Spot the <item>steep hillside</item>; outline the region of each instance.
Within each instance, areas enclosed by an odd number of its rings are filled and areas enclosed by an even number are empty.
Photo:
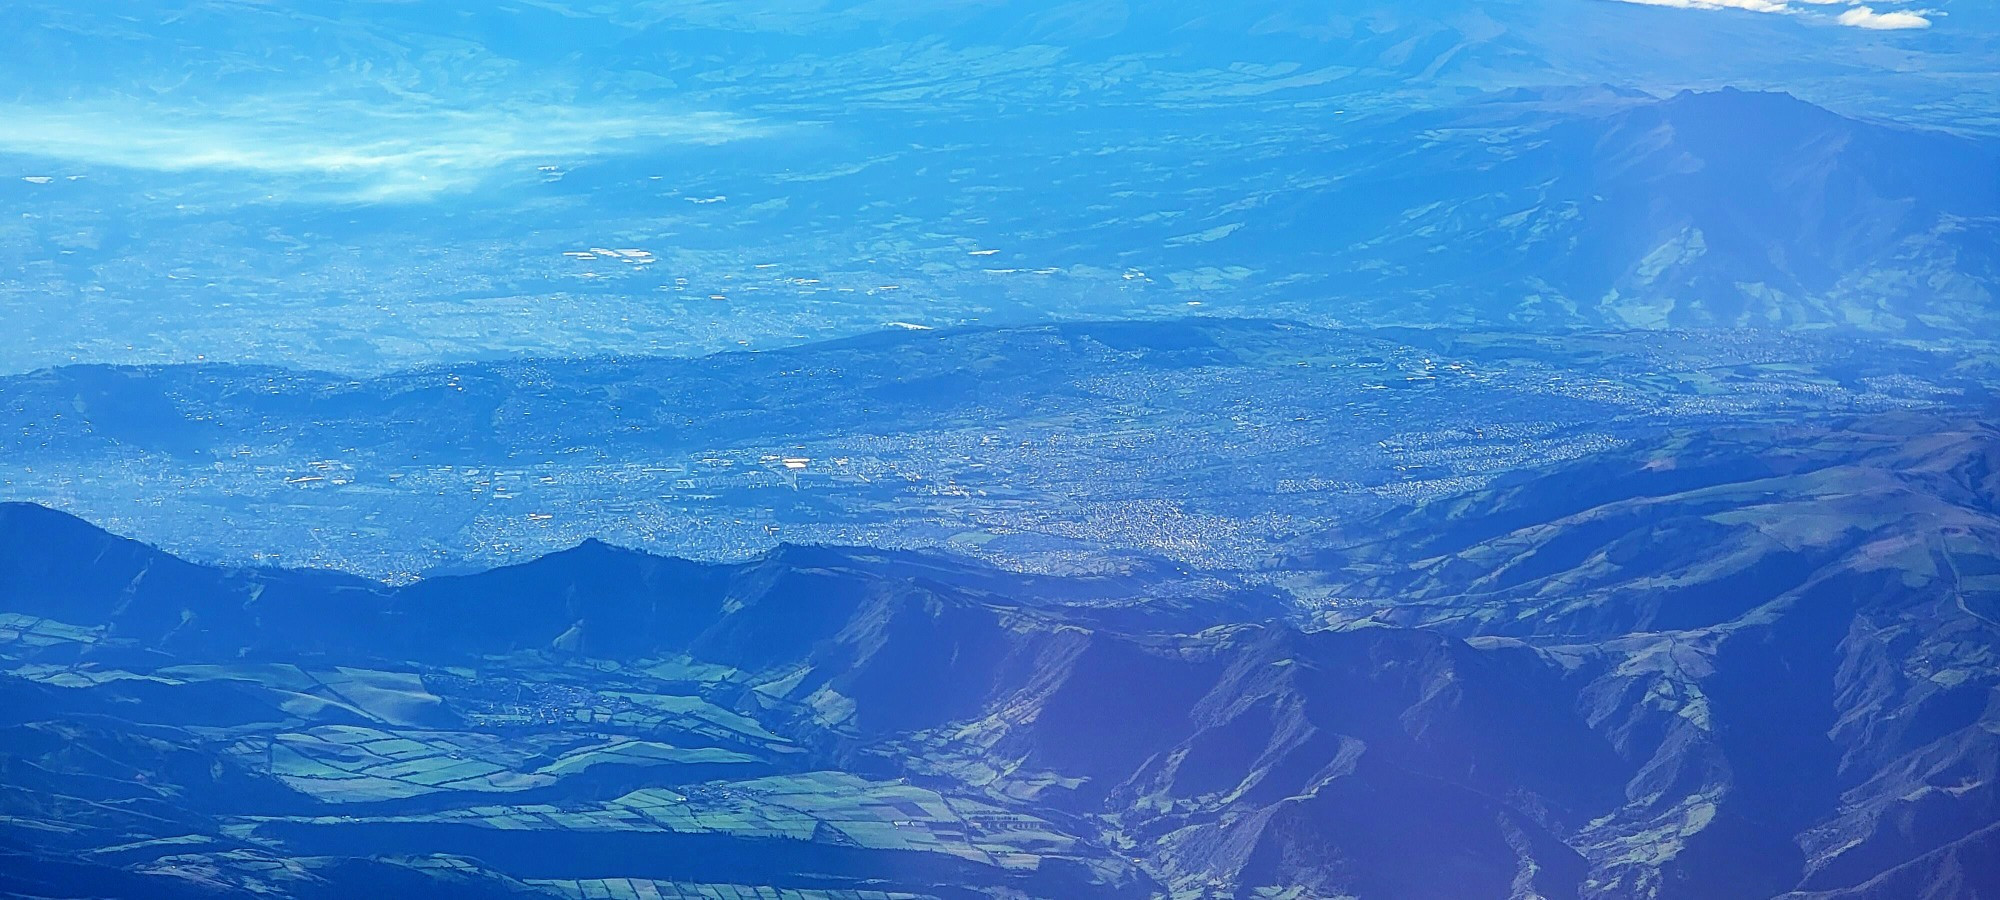
[[[1639,768],[1618,811],[1580,830],[1573,841],[1599,864],[1593,878],[1617,894],[1638,889],[1763,897],[1787,889],[1881,895],[1867,882],[1939,884],[1937,896],[1978,896],[1957,873],[1964,847],[1978,846],[2000,805],[1990,776],[2000,755],[2000,727],[1993,715],[2000,636],[2000,433],[1984,422],[1891,416],[1828,429],[1739,429],[1605,456],[1552,477],[1530,478],[1323,536],[1285,566],[1319,571],[1298,586],[1322,601],[1321,618],[1339,629],[1390,623],[1458,635],[1482,646],[1527,645],[1562,663],[1591,726]]]

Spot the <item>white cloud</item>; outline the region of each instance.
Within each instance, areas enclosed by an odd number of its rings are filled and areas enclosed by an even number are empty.
[[[1840,25],[1877,30],[1921,29],[1931,27],[1930,11],[1895,10],[1878,12],[1872,7],[1856,4],[1854,0],[1619,0],[1628,3],[1689,9],[1718,10],[1734,9],[1763,13],[1793,13],[1819,18],[1821,14],[1804,12],[1791,6],[1796,3],[1808,6],[1834,6],[1854,4],[1848,9],[1833,17]]]
[[[1776,13],[1788,11],[1787,4],[1781,0],[1621,0],[1628,3],[1691,9],[1734,9],[1765,13]]]
[[[1873,8],[1866,6],[1856,6],[1841,13],[1836,19],[1841,25],[1876,30],[1897,30],[1930,28],[1932,24],[1930,19],[1918,13],[1903,11],[1876,12]]]
[[[392,107],[311,100],[258,98],[223,108],[152,108],[127,101],[28,106],[0,104],[0,151],[79,163],[158,171],[234,173],[305,192],[361,201],[415,200],[470,187],[501,168],[544,162],[573,162],[579,158],[669,144],[715,144],[752,136],[764,130],[752,122],[712,113],[679,113],[634,107],[596,108],[546,104],[472,108]]]

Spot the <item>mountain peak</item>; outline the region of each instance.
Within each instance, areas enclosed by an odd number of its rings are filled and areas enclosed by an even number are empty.
[[[1684,90],[1658,103],[1658,108],[1663,116],[1678,127],[1699,126],[1739,130],[1746,141],[1760,135],[1767,135],[1802,128],[1824,128],[1840,124],[1857,125],[1861,123],[1783,91],[1751,91],[1729,86],[1713,91]]]

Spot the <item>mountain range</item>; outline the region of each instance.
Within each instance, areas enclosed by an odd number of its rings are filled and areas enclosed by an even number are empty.
[[[1139,555],[1210,569],[1253,569],[1287,539],[1410,500],[1458,492],[1498,475],[1699,423],[1798,422],[1897,408],[1982,408],[1995,372],[1992,355],[1970,348],[1760,330],[1651,329],[1548,335],[1510,331],[1316,328],[1292,321],[1203,319],[896,331],[796,347],[685,358],[645,356],[462,363],[371,377],[223,364],[156,367],[71,366],[0,379],[0,483],[14,499],[45,501],[146,541],[206,560],[320,566],[389,578],[515,562],[595,537],[654,552],[716,560],[744,559],[781,542],[946,548],[1020,570],[1067,571]]]
[[[0,677],[0,900],[395,898],[602,900],[2000,900],[2000,187],[2000,14],[1989,0],[1043,0],[321,1],[13,0],[0,39]]]
[[[1146,603],[1197,573],[1170,569],[1073,578],[1024,577],[939,555],[789,546],[742,565],[693,564],[592,543],[517,566],[393,587],[328,572],[198,567],[35,505],[0,510],[0,600],[4,621],[7,891],[45,897],[55,884],[157,896],[326,895],[425,890],[468,896],[749,896],[757,883],[809,896],[1980,897],[1994,892],[1997,643],[2000,639],[2000,434],[1981,419],[1898,412],[1822,425],[1686,432],[1312,537],[1271,565],[1286,589]]]

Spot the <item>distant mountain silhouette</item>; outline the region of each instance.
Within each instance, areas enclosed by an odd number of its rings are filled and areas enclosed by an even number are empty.
[[[1649,100],[1521,90],[1461,109],[1349,123],[1364,162],[1356,166],[1349,150],[1326,159],[1342,178],[1334,188],[1304,193],[1231,237],[1246,244],[1273,242],[1327,263],[1326,290],[1357,298],[1342,317],[1378,321],[1512,321],[1535,325],[1660,326],[1842,326],[1896,334],[1976,333],[2000,320],[2000,150],[1968,138],[1843,117],[1785,94],[1723,90]]]

